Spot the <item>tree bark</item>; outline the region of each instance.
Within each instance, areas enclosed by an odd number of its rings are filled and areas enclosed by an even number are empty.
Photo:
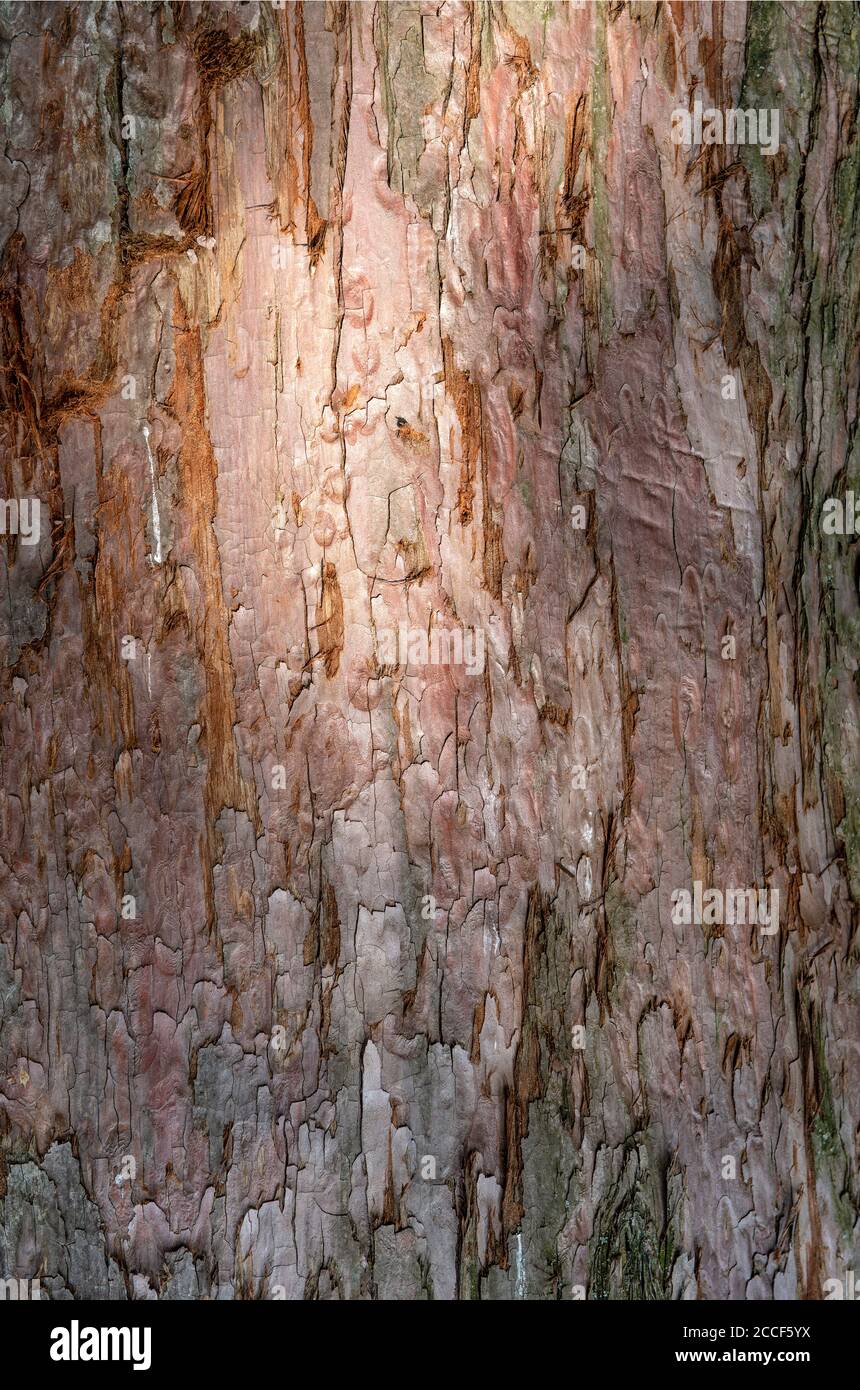
[[[37,1279],[48,1298],[817,1299],[858,1260],[858,935],[860,856],[857,546],[821,526],[824,501],[858,490],[860,26],[856,5],[453,2],[376,4],[7,4],[1,13],[4,141],[0,187],[0,399],[5,499],[40,499],[38,538],[8,521],[3,539],[0,1030],[0,1276]],[[674,143],[672,112],[706,108],[779,112],[779,145]],[[780,895],[777,931],[748,922],[684,920],[680,895],[737,889]]]

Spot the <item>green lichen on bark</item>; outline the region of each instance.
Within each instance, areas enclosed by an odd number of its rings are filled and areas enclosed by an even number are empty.
[[[675,1238],[670,1226],[663,1226],[656,1214],[646,1169],[641,1164],[641,1156],[631,1140],[620,1178],[608,1191],[599,1205],[589,1252],[589,1274],[588,1297],[595,1300],[666,1300],[671,1294],[672,1269],[676,1252]]]

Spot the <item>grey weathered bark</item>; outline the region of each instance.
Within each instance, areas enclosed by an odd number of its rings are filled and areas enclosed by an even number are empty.
[[[853,5],[421,3],[3,5],[1,429],[5,499],[41,499],[42,535],[4,538],[0,1003],[0,1276],[40,1279],[43,1297],[817,1298],[858,1259],[857,899],[860,894],[856,546],[821,527],[824,500],[858,489],[858,8]],[[780,928],[676,920],[672,895],[694,886],[778,891]],[[672,111],[778,111],[779,147],[673,142]]]

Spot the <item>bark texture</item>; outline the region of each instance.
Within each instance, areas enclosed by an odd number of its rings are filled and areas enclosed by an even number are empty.
[[[0,418],[4,496],[41,498],[41,541],[2,537],[2,790],[0,794],[0,1276],[40,1279],[43,1298],[816,1299],[858,1259],[858,911],[860,864],[857,545],[820,527],[823,499],[860,488],[857,428],[860,297],[860,21],[856,5],[420,2],[383,4],[4,4],[0,18],[4,133],[0,191]],[[671,894],[694,884],[778,889],[780,929],[674,922]],[[780,148],[672,143],[671,111],[701,105],[779,110]],[[400,626],[429,637],[481,630],[484,670],[381,647]]]

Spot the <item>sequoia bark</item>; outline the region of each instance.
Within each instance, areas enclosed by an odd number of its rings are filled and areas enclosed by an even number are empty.
[[[855,5],[421,3],[6,5],[1,13],[4,147],[0,193],[0,400],[5,498],[40,498],[41,539],[3,538],[0,1011],[0,1275],[40,1279],[43,1298],[814,1298],[858,1260],[857,902],[860,897],[858,610],[855,538],[821,533],[823,499],[860,487],[857,425],[860,301],[860,26]],[[674,921],[672,894],[694,885],[778,890],[780,928]],[[706,107],[779,112],[780,147],[674,144],[671,112]],[[483,670],[441,656],[465,636],[483,641]]]

